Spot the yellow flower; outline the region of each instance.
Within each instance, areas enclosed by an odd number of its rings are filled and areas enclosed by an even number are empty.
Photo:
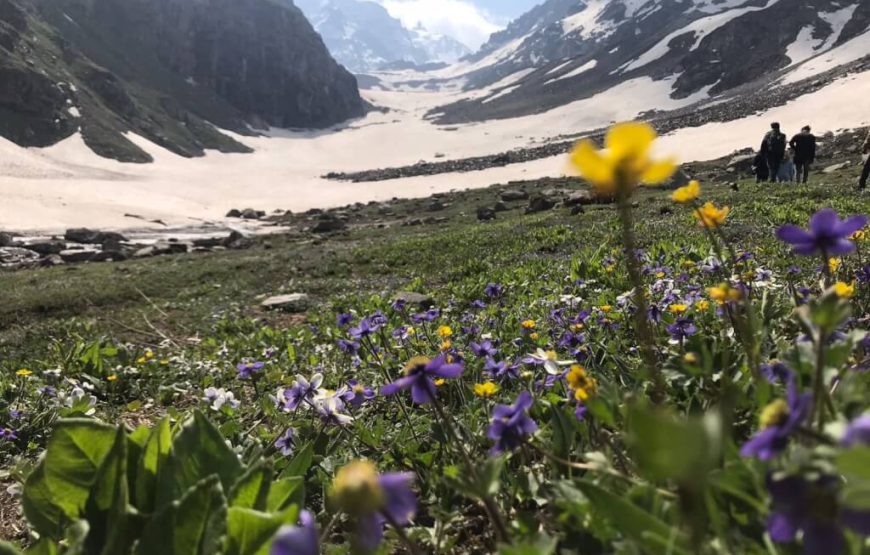
[[[443,386],[446,382],[447,381],[443,378],[439,378],[434,380],[434,384],[438,387]]]
[[[493,396],[498,392],[499,388],[494,382],[489,381],[482,383],[478,383],[474,385],[474,394],[479,397],[484,398],[489,398]]]
[[[653,127],[646,123],[638,122],[627,122],[618,124],[610,128],[605,137],[605,150],[599,150],[593,142],[587,139],[579,142],[570,155],[570,162],[580,175],[592,184],[598,194],[602,196],[613,196],[618,192],[629,195],[640,182],[651,185],[663,183],[669,179],[676,170],[677,166],[675,159],[654,160],[650,158],[650,150],[657,136]]]
[[[761,412],[759,420],[760,428],[764,429],[783,423],[788,417],[790,412],[788,405],[784,399],[777,399],[765,407]]]
[[[452,329],[449,326],[445,325],[441,325],[437,330],[438,335],[443,338],[447,338],[452,337],[453,333]]]
[[[165,366],[169,365],[170,364],[170,360],[166,359],[161,359],[159,362],[160,365]]]
[[[410,335],[415,335],[416,333],[416,329],[410,326],[407,329],[407,334]]]
[[[137,364],[144,364],[148,361],[147,360],[144,356],[142,357],[141,357],[136,360]]]
[[[692,202],[699,198],[701,192],[700,183],[696,180],[692,180],[685,186],[681,187],[674,191],[672,198],[674,202],[683,204]]]
[[[693,260],[689,259],[685,259],[681,262],[683,266],[689,268],[694,267],[697,263]]]
[[[150,359],[154,357],[154,352],[149,349],[145,351],[144,355],[146,359]]]
[[[671,313],[678,314],[685,313],[688,309],[688,305],[675,303],[670,305],[668,309]]]
[[[536,327],[536,323],[534,320],[528,319],[523,321],[522,320],[521,326],[525,329],[532,329]]]
[[[575,331],[579,331],[584,329],[585,327],[583,323],[577,323],[572,326]]]
[[[661,279],[665,277],[667,273],[660,271],[655,274],[655,276],[656,278]]]
[[[612,306],[610,305],[601,305],[599,308],[602,312],[607,313],[611,312],[612,310]]]
[[[700,311],[704,311],[708,309],[710,305],[708,301],[704,300],[700,300],[695,303],[695,307]]]
[[[21,377],[27,377],[32,375],[34,373],[30,370],[25,368],[21,368],[23,369],[19,369],[16,373],[16,376]]]
[[[385,495],[379,480],[377,469],[371,461],[365,460],[358,460],[349,463],[338,470],[332,484],[332,497],[341,509],[353,515],[359,515],[371,513],[380,509],[385,501]]]
[[[862,241],[866,239],[867,235],[867,231],[863,229],[855,232],[850,236],[850,239],[854,241]]]
[[[831,273],[836,273],[839,268],[841,264],[841,259],[839,258],[829,258],[828,262],[828,266]]]
[[[693,364],[697,363],[698,359],[697,355],[693,352],[688,352],[684,354],[683,359],[684,363],[689,364]]]
[[[452,347],[452,343],[450,340],[446,340],[441,343],[440,348],[442,351],[446,351],[450,349]]]
[[[573,391],[576,400],[585,401],[596,393],[597,389],[597,381],[587,375],[585,368],[576,364],[571,366],[570,370],[566,376],[566,380]]]
[[[111,374],[107,378],[106,377],[107,381],[112,382],[117,381],[118,377],[116,374]]]
[[[844,298],[850,298],[854,295],[855,289],[854,281],[851,285],[841,281],[834,284],[833,289],[837,296]]]
[[[713,203],[709,201],[694,212],[696,218],[703,226],[711,229],[723,225],[728,216],[730,211],[730,207],[717,208]]]
[[[742,296],[740,290],[733,287],[727,283],[723,283],[718,286],[708,288],[707,292],[714,301],[721,305],[727,302],[735,302],[740,300]]]
[[[529,338],[534,341],[537,341],[539,338],[539,333],[537,332],[531,332],[533,333],[529,334]]]

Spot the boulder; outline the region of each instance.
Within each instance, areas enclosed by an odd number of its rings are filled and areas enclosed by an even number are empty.
[[[242,214],[241,210],[235,209],[230,209],[225,216],[225,217],[230,218],[240,218]]]
[[[0,247],[4,247],[11,246],[14,241],[14,237],[12,234],[4,232],[0,232]]]
[[[528,206],[525,211],[526,214],[532,214],[550,210],[555,207],[556,204],[554,200],[546,196],[538,194],[531,199]]]
[[[333,216],[323,217],[310,229],[313,233],[327,233],[339,231],[346,229],[347,225],[345,222]]]
[[[39,265],[43,267],[52,267],[61,265],[66,264],[62,258],[59,254],[51,254],[39,260]]]
[[[850,165],[850,161],[846,161],[841,163],[832,165],[827,167],[821,171],[826,174],[830,174],[840,170],[844,169]]]
[[[147,246],[136,250],[132,255],[133,258],[144,258],[154,256],[158,254],[158,250],[156,246],[152,245]]]
[[[56,255],[66,249],[66,245],[64,241],[51,240],[46,241],[42,241],[25,245],[26,248],[44,256],[49,255]]]
[[[596,199],[591,191],[583,190],[571,193],[563,202],[566,207],[569,207],[581,205],[587,205],[595,203]]]
[[[64,237],[66,241],[83,244],[100,244],[112,242],[117,243],[127,241],[127,238],[121,234],[116,232],[106,232],[84,228],[73,228],[66,230]]]
[[[252,209],[253,208],[247,208],[241,211],[240,218],[250,220],[258,220],[262,218],[266,215],[265,211]]]
[[[261,302],[261,307],[270,310],[278,310],[295,313],[302,312],[309,306],[309,296],[304,293],[294,293],[269,297]]]
[[[426,310],[434,306],[435,302],[431,296],[416,292],[400,291],[395,294],[392,299],[392,302],[400,302],[418,308],[422,310]]]
[[[40,257],[39,254],[31,250],[19,247],[10,247],[0,247],[0,268],[15,269],[31,266],[37,263]]]
[[[477,207],[477,219],[480,221],[485,221],[494,220],[496,217],[496,212],[493,208],[487,207]]]
[[[502,201],[508,202],[512,202],[525,200],[529,198],[529,194],[523,190],[506,190],[501,192],[499,196]]]
[[[224,245],[224,242],[229,238],[213,237],[206,237],[204,238],[194,239],[192,243],[193,243],[194,247],[207,249],[216,247]]]
[[[99,253],[99,251],[91,250],[65,250],[58,254],[65,263],[79,263],[92,261]]]
[[[433,200],[427,207],[427,211],[431,212],[435,212],[445,210],[446,206],[442,201],[438,200]]]

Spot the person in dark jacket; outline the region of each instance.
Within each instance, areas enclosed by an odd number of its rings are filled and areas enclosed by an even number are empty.
[[[866,189],[868,178],[870,178],[870,130],[862,146],[862,151],[865,157],[863,169],[859,183],[859,187],[861,191],[865,191]]]
[[[766,157],[763,152],[759,151],[754,158],[752,166],[752,172],[756,177],[756,183],[766,182],[769,178],[769,174]]]
[[[762,152],[764,152],[768,163],[769,177],[770,182],[775,182],[779,172],[779,168],[785,155],[787,140],[786,136],[781,132],[779,123],[775,122],[771,124],[771,130],[765,136],[762,143]]]
[[[791,138],[789,143],[790,147],[794,149],[794,162],[796,169],[796,181],[804,183],[807,183],[810,169],[815,160],[816,152],[816,138],[811,132],[810,126],[804,126],[800,133]]]

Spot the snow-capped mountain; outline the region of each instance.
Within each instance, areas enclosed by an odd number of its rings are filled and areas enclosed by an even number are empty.
[[[547,0],[510,24],[505,30],[494,34],[480,50],[450,69],[450,77],[463,76],[468,89],[486,89],[490,92],[437,110],[441,122],[491,119],[539,112],[640,79],[669,80],[672,98],[702,98],[726,92],[756,80],[778,75],[781,71],[849,43],[870,55],[870,0]]]
[[[335,59],[352,71],[359,73],[374,70],[391,63],[404,62],[420,65],[432,62],[453,62],[470,53],[469,49],[454,39],[440,34],[430,32],[421,26],[409,30],[397,19],[392,17],[382,5],[366,0],[296,0],[296,5],[302,9],[322,38]]]

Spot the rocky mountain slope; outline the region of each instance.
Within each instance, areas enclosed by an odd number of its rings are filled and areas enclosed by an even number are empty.
[[[366,0],[296,0],[296,4],[302,9],[321,36],[335,58],[354,72],[367,72],[400,62],[421,65],[433,62],[453,62],[470,53],[468,48],[453,38],[430,32],[421,26],[408,30],[398,19],[394,18],[379,4]]]
[[[100,155],[128,162],[148,162],[152,158],[127,137],[133,132],[182,156],[201,156],[205,149],[244,153],[248,148],[216,128],[228,129],[240,134],[251,134],[251,127],[325,127],[365,113],[367,107],[360,97],[355,78],[333,60],[317,34],[291,0],[0,0],[0,135],[22,146],[48,146],[80,130],[85,143]]]
[[[534,113],[588,97],[635,79],[668,80],[672,98],[703,98],[726,92],[776,73],[852,40],[866,42],[870,54],[870,3],[865,0],[547,0],[491,37],[478,53],[451,69],[451,77],[463,76],[469,89],[491,88],[490,95],[478,95],[436,111],[441,123],[501,118]]]

